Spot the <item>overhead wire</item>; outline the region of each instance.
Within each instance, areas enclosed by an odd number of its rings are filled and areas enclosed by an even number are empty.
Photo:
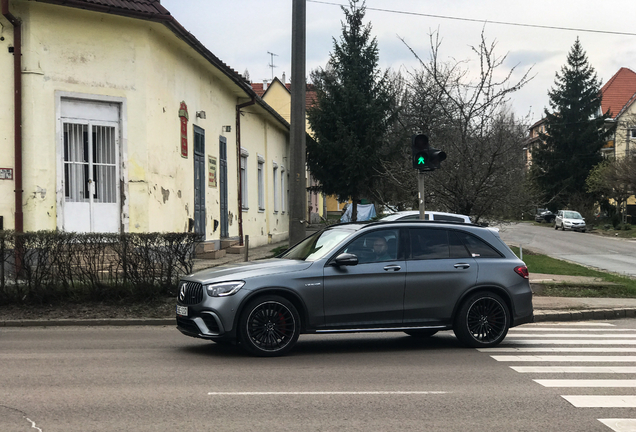
[[[602,34],[632,36],[636,36],[636,33],[623,32],[600,30],[577,28],[532,24],[518,23],[502,21],[456,17],[443,15],[429,14],[388,9],[376,8],[365,6],[366,10],[390,13],[434,18],[461,21],[482,23],[483,24],[493,24],[523,27],[556,30],[583,32]],[[346,7],[347,5],[331,2],[319,0],[306,0],[307,2],[323,4],[342,7]]]

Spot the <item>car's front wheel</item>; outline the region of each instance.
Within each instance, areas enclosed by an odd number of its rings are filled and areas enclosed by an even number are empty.
[[[239,326],[240,339],[242,347],[252,354],[259,356],[278,356],[283,355],[292,349],[299,336],[300,328],[300,319],[297,311],[293,304],[284,298],[277,296],[272,295],[259,297],[249,302],[241,315]]]
[[[458,339],[466,346],[482,348],[496,346],[504,339],[510,326],[510,315],[506,303],[496,294],[489,292],[481,292],[474,294],[464,301],[455,318],[453,330]]]

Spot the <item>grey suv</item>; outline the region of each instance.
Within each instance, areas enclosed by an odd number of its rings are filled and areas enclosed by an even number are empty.
[[[250,353],[260,356],[275,356],[288,353],[302,333],[380,331],[402,331],[414,337],[429,337],[441,330],[451,329],[463,344],[470,347],[493,347],[504,339],[510,327],[533,321],[532,296],[526,267],[501,240],[497,231],[469,224],[416,221],[338,224],[314,234],[275,258],[249,263],[214,268],[183,277],[180,283],[176,310],[177,328],[185,335],[226,343],[238,342]]]

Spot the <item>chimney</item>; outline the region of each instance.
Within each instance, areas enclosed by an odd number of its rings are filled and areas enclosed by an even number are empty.
[[[281,81],[282,81],[283,84],[286,84],[285,80],[286,80],[285,72],[283,72]]]
[[[266,91],[268,87],[268,80],[263,80],[263,91]]]

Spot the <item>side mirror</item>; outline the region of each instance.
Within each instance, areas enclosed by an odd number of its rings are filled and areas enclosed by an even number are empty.
[[[336,257],[333,263],[334,265],[339,266],[350,266],[357,265],[358,263],[358,258],[356,255],[349,253],[342,253]]]

